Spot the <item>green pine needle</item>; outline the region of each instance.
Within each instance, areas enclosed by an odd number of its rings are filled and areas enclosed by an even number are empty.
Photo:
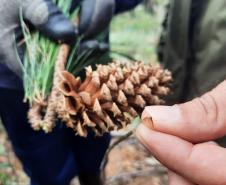
[[[20,18],[26,46],[26,53],[25,53],[23,69],[24,75],[23,79],[24,83],[25,97],[25,101],[29,101],[31,103],[35,100],[42,101],[46,101],[51,91],[53,84],[53,79],[55,63],[59,52],[60,45],[43,36],[41,33],[37,32],[31,33],[25,23],[24,23],[22,14],[21,12]],[[84,52],[80,52],[80,43],[82,39],[82,35],[77,39],[77,43],[71,49],[66,67],[66,71],[67,70],[76,76],[80,74],[86,66],[96,63],[97,60],[101,60],[101,55],[93,57],[93,53],[94,55],[96,51],[91,49]],[[78,13],[78,7],[74,12],[70,13],[70,8],[72,0],[53,0],[66,16],[72,20]]]
[[[23,79],[24,83],[25,96],[25,100],[32,102],[38,99],[42,100],[46,100],[50,93],[53,85],[53,80],[54,68],[58,53],[60,45],[52,41],[45,37],[39,32],[30,33],[30,32],[23,20],[22,14],[21,12],[20,16],[26,47],[26,53],[25,53],[23,69],[24,75]],[[74,12],[70,16],[69,9],[70,11],[71,1],[73,0],[54,0],[54,1],[64,14],[70,18],[76,15]]]

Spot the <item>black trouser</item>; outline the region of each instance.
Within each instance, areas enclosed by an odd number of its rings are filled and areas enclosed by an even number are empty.
[[[101,161],[110,141],[110,136],[106,135],[100,138],[96,138],[91,134],[87,139],[76,136],[73,131],[59,124],[52,133],[46,134],[41,131],[37,132],[33,131],[28,122],[27,117],[28,105],[23,102],[23,91],[14,90],[0,89],[0,116],[9,136],[16,154],[22,162],[25,171],[31,179],[31,185],[68,185],[71,179],[78,173],[88,173],[93,174],[98,173]]]

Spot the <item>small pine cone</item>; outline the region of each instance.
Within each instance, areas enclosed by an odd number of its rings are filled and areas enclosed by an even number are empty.
[[[89,128],[95,132],[98,136],[111,131],[126,127],[136,116],[140,116],[145,106],[161,104],[163,103],[161,97],[167,95],[170,91],[168,87],[172,79],[170,72],[158,66],[145,65],[144,63],[138,62],[131,64],[123,64],[118,62],[114,62],[108,65],[97,65],[96,71],[92,71],[91,67],[86,68],[86,78],[82,83],[80,78],[75,78],[73,75],[66,71],[61,72],[62,82],[57,86],[62,96],[61,106],[61,113],[58,112],[59,116],[69,127],[74,129],[80,136],[86,137],[88,132],[87,129]]]
[[[57,112],[56,108],[58,107],[58,99],[61,94],[59,92],[58,88],[57,88],[61,82],[62,79],[61,76],[60,76],[65,67],[70,49],[70,48],[68,45],[64,44],[62,44],[59,50],[59,52],[55,65],[54,78],[52,90],[50,95],[48,99],[48,106],[46,110],[46,113],[42,122],[42,128],[44,132],[48,133],[52,131],[55,126],[56,119],[57,117]]]
[[[46,107],[43,110],[43,106],[40,105],[40,103],[33,103],[33,104],[30,108],[28,115],[29,122],[30,122],[32,127],[34,130],[38,130],[42,129],[43,131],[47,133],[52,131],[55,126],[55,124],[57,117],[58,112],[61,110],[57,108],[59,107],[58,98],[60,101],[60,96],[64,96],[58,91],[59,84],[62,84],[62,80],[61,73],[65,68],[65,64],[66,64],[70,48],[67,44],[62,44],[59,49],[59,53],[55,64],[54,78],[53,85],[51,93],[48,98]],[[72,83],[73,88],[75,88],[73,85]],[[64,117],[66,117],[65,114]],[[44,110],[46,111],[41,111]]]
[[[28,112],[28,119],[31,124],[31,126],[34,130],[39,131],[42,127],[42,118],[41,113],[44,108],[47,108],[43,106],[42,105],[37,103],[33,103],[31,106],[31,107]]]

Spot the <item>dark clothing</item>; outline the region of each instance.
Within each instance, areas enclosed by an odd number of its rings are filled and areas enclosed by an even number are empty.
[[[98,172],[102,158],[109,144],[110,138],[109,134],[99,138],[97,138],[90,134],[90,135],[87,139],[76,136],[73,131],[59,125],[52,133],[46,134],[43,132],[37,132],[31,129],[26,117],[28,109],[28,105],[23,103],[23,91],[0,89],[0,116],[6,129],[16,154],[22,162],[25,171],[31,179],[32,185],[68,185],[72,178],[79,173],[85,173],[94,174]]]
[[[0,62],[0,87],[2,88],[17,89],[21,89],[22,91],[23,87],[23,84],[22,79],[21,79],[14,73],[4,64],[1,64]]]
[[[117,13],[121,13],[129,10],[132,9],[142,2],[144,0],[115,0],[116,4],[115,14],[116,13],[117,15]]]
[[[23,90],[23,83],[22,78],[18,77],[12,70],[10,70],[6,64],[0,62],[0,88],[13,89],[18,89]],[[17,48],[18,55],[20,58],[22,62],[24,54],[25,47],[24,45]]]
[[[226,2],[223,0],[216,1],[206,0],[172,0],[169,7],[167,23],[166,22],[165,40],[162,49],[162,64],[172,72],[174,80],[172,87],[173,94],[167,98],[167,103],[170,104],[178,103],[186,101],[201,95],[210,90],[226,78],[226,56],[225,52],[226,48],[226,39],[225,35],[226,31],[226,18],[225,14],[226,8]]]
[[[226,36],[225,38],[226,30],[226,0],[220,0],[216,1],[210,0],[172,0],[169,5],[168,16],[165,22],[165,28],[161,40],[159,49],[160,59],[164,66],[172,72],[174,80],[172,84],[172,94],[166,98],[167,105],[168,104],[182,103],[202,95],[213,88],[222,81],[226,79]],[[222,146],[226,147],[226,139],[224,138],[217,141]]]

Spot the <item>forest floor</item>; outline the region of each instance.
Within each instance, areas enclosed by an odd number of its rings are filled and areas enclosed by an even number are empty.
[[[110,153],[109,158],[109,162],[106,168],[107,180],[107,185],[167,185],[167,178],[166,169],[148,153],[144,147],[140,145],[136,138],[133,136],[128,139],[120,144]]]
[[[142,6],[139,7],[134,11],[117,16],[113,21],[111,28],[111,35],[110,37],[112,50],[116,53],[122,53],[131,57],[137,60],[156,62],[156,47],[161,29],[161,22],[164,12],[164,3],[160,3],[160,6],[155,7],[156,11],[155,15],[146,12]],[[111,151],[106,169],[107,185],[166,185],[166,169],[159,164],[139,143],[134,136],[132,136],[118,145]],[[20,163],[15,156],[12,150],[11,145],[3,128],[1,126],[0,131],[0,185],[29,185],[29,180],[23,171]],[[121,58],[121,54],[114,54],[114,58]],[[73,184],[77,184],[76,179]]]
[[[117,145],[110,153],[107,166],[106,167],[106,177],[107,181],[106,185],[166,185],[167,180],[166,169],[148,153],[144,147],[140,144],[134,136],[131,137]],[[22,170],[22,166],[15,156],[9,143],[7,137],[3,132],[0,135],[0,185],[29,185],[29,180]],[[76,177],[72,184],[74,185],[78,185]],[[117,139],[119,138],[113,138],[112,142]]]

